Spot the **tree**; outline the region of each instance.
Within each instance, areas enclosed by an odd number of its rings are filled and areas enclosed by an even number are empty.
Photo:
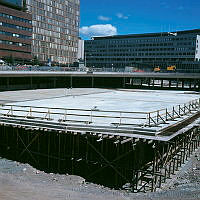
[[[9,57],[5,57],[4,59],[8,64],[13,65],[15,61],[13,55],[11,53]]]
[[[25,11],[29,10],[27,8],[26,0],[23,0],[23,6],[22,10]]]
[[[37,57],[38,56],[34,56],[33,61],[33,65],[39,65],[39,61]]]

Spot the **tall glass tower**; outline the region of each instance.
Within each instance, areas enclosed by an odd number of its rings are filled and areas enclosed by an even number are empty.
[[[23,1],[24,0],[0,0],[0,3],[8,3],[10,5],[19,6],[17,7],[22,7]]]
[[[32,54],[37,57],[40,61],[47,62],[49,61],[61,64],[73,63],[77,59],[78,40],[80,17],[80,0],[26,0],[26,4],[28,11],[32,13],[33,36],[32,45]]]

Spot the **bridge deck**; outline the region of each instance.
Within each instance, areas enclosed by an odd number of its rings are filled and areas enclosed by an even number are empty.
[[[198,73],[164,73],[144,72],[136,73],[138,72],[133,73],[125,72],[96,72],[90,73],[78,71],[73,71],[75,72],[69,71],[0,71],[0,77],[123,77],[142,78],[156,78],[161,79],[159,78],[168,79],[200,79],[200,74]]]

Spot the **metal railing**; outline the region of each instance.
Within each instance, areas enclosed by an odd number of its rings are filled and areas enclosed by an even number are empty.
[[[52,120],[60,122],[65,122],[91,124],[99,124],[119,126],[128,125],[144,127],[152,127],[157,126],[161,124],[166,124],[170,121],[174,121],[179,118],[183,118],[189,114],[196,112],[200,109],[200,99],[196,99],[182,105],[173,106],[171,109],[167,108],[154,111],[150,112],[134,112],[111,110],[100,110],[95,107],[91,109],[84,109],[62,108],[58,108],[34,106],[25,106],[9,104],[2,104],[0,107],[0,115],[10,117],[20,117],[29,119],[33,119]]]
[[[30,118],[28,119],[35,118],[33,119],[52,120],[61,122],[75,122],[89,124],[95,123],[96,124],[111,124],[115,125],[132,124],[142,125],[143,124],[146,119],[147,112],[130,112],[118,111],[100,110],[96,108],[88,109],[76,109],[56,108],[44,107],[28,106],[14,105],[6,104],[0,106],[0,115],[6,116],[17,117]],[[142,124],[137,123],[139,122],[143,122]]]
[[[192,113],[194,111],[198,111],[200,108],[200,99],[196,99],[182,105],[173,106],[170,110],[169,108],[164,109],[156,110],[158,111],[149,112],[147,117],[148,123],[147,121],[148,126],[156,126],[160,124],[167,124],[169,120],[170,121],[173,121],[177,119]]]
[[[94,67],[69,67],[51,66],[53,67],[45,66],[33,66],[29,65],[21,66],[1,66],[0,64],[0,71],[37,71],[54,72],[105,72],[110,73],[108,72],[117,73],[134,73],[136,72],[131,69],[127,68],[110,68],[104,67],[100,68]],[[146,71],[149,72],[151,71]]]
[[[53,67],[45,66],[33,66],[29,65],[13,66],[1,66],[0,64],[0,71],[34,71],[38,72],[42,71],[49,72],[99,72],[116,73],[135,73],[137,72],[133,70],[132,67],[128,68],[111,68],[103,67],[99,68],[95,67],[69,67],[51,66]],[[146,72],[151,72],[153,71],[147,70],[143,71]]]
[[[39,71],[43,71],[47,72],[46,71],[51,72],[55,71],[58,72],[71,71],[69,72],[77,71],[75,72],[82,71],[86,71],[86,68],[70,67],[62,67],[56,66],[52,67],[46,66],[31,66],[27,65],[25,66],[0,66],[0,71],[37,71],[35,72]]]
[[[133,69],[133,67],[120,68],[108,67],[103,67],[99,68],[95,67],[69,67],[51,66],[38,66],[26,65],[12,66],[4,65],[0,65],[0,71],[47,71],[52,72],[50,71],[63,72],[109,72],[128,73],[135,72]],[[148,72],[150,72],[149,69]]]

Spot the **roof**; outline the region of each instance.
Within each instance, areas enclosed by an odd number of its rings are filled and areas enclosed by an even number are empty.
[[[169,36],[170,33],[177,33],[178,35],[181,34],[190,34],[188,33],[200,34],[200,29],[194,29],[190,30],[177,31],[171,32],[165,32],[151,33],[135,34],[121,35],[105,36],[97,36],[93,37],[94,40],[98,40],[111,39],[118,39],[135,38],[148,37],[165,36]]]

